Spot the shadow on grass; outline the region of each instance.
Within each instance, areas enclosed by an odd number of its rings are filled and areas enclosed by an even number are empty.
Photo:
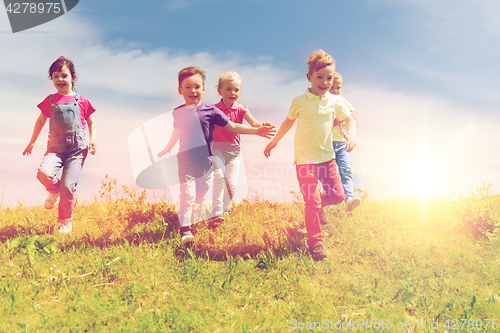
[[[305,245],[305,235],[299,224],[303,219],[303,203],[297,202],[290,204],[270,202],[256,198],[251,202],[244,200],[233,207],[224,222],[216,224],[205,221],[197,224],[195,228],[197,232],[193,246],[189,249],[180,246],[179,221],[173,205],[162,200],[154,203],[147,202],[145,189],[140,194],[136,189],[117,185],[117,181],[106,175],[98,194],[93,202],[87,202],[83,205],[76,204],[74,214],[73,231],[67,235],[59,234],[56,226],[57,213],[55,209],[48,211],[40,207],[25,208],[23,207],[0,209],[0,242],[16,243],[18,239],[30,242],[48,235],[58,243],[61,250],[65,251],[75,247],[111,247],[127,243],[135,245],[147,243],[162,244],[173,247],[175,256],[183,260],[186,256],[207,257],[213,260],[225,260],[229,257],[254,258],[264,255],[278,257],[303,249]]]
[[[305,243],[306,235],[305,231],[300,229],[299,226],[290,224],[284,221],[277,222],[271,219],[264,221],[260,221],[260,230],[244,224],[245,222],[238,224],[230,218],[224,222],[220,223],[214,227],[212,221],[208,221],[200,222],[195,225],[195,239],[192,245],[188,247],[181,246],[178,238],[172,243],[176,257],[182,260],[197,257],[211,258],[211,260],[224,261],[231,257],[240,257],[244,259],[267,257],[279,258],[301,250],[307,247]],[[274,225],[275,229],[270,228],[266,230],[266,224]]]
[[[145,209],[132,210],[122,215],[111,218],[104,216],[93,218],[87,217],[83,214],[79,214],[80,218],[74,222],[73,232],[67,235],[59,234],[53,217],[48,217],[45,210],[38,214],[34,211],[36,218],[21,218],[11,219],[11,224],[6,224],[0,227],[0,243],[10,242],[18,238],[35,240],[48,235],[52,237],[61,251],[67,251],[73,248],[82,248],[96,247],[103,248],[126,244],[137,245],[146,243],[155,244],[162,243],[173,248],[175,256],[180,260],[192,258],[207,257],[213,260],[224,261],[231,257],[240,257],[244,259],[261,258],[262,262],[261,268],[267,267],[273,260],[297,251],[304,247],[305,232],[299,228],[297,223],[290,223],[286,219],[276,220],[268,216],[265,220],[255,216],[248,216],[243,220],[231,216],[224,222],[205,221],[195,224],[195,241],[192,247],[188,248],[181,246],[179,232],[180,227],[178,218],[173,208],[161,205],[158,207],[152,206]],[[237,216],[240,210],[249,207],[236,207],[233,213]],[[40,214],[45,214],[41,219]],[[248,210],[243,213],[248,214]]]

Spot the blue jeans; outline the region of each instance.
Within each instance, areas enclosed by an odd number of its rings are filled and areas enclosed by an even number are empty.
[[[46,153],[38,170],[37,177],[39,181],[43,184],[48,192],[53,193],[60,192],[60,200],[58,208],[59,216],[57,217],[61,220],[66,220],[71,219],[76,199],[76,191],[77,185],[88,150],[85,143],[77,139],[82,147],[77,148],[70,153],[58,153],[49,151]],[[62,172],[59,172],[62,167]]]
[[[333,148],[335,153],[335,157],[344,191],[345,196],[347,200],[354,197],[354,186],[351,168],[351,158],[350,153],[346,151],[346,141],[333,141]]]

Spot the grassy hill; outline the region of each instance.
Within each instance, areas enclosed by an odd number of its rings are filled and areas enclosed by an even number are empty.
[[[0,208],[0,225],[0,332],[309,332],[313,331],[380,332],[490,332],[500,329],[500,248],[496,233],[500,203],[498,196],[490,196],[486,186],[469,197],[423,201],[413,200],[367,201],[350,215],[342,206],[328,208],[329,224],[323,228],[324,244],[329,253],[328,260],[315,263],[308,254],[303,225],[303,202],[273,203],[262,200],[241,203],[232,210],[225,222],[218,225],[198,224],[195,245],[190,250],[179,246],[178,221],[173,206],[163,202],[151,203],[133,189],[117,188],[116,181],[107,178],[94,201],[80,203],[76,206],[73,233],[61,236],[55,230],[56,210],[47,211],[40,207]]]

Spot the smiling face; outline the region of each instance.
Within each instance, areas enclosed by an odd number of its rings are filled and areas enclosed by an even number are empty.
[[[195,105],[197,108],[201,103],[201,99],[205,91],[205,88],[202,76],[199,74],[195,74],[184,79],[181,85],[178,89],[180,95],[182,95],[186,103],[185,105]]]
[[[332,86],[335,74],[335,65],[331,65],[322,68],[317,71],[315,71],[311,74],[308,73],[307,76],[308,81],[311,82],[311,87],[309,91],[313,94],[319,96],[321,99],[325,94],[325,93],[329,91]]]
[[[51,79],[55,87],[60,95],[69,95],[73,94],[73,90],[72,90],[74,79],[72,76],[70,71],[66,65],[61,68],[61,71],[57,72],[53,72],[51,76]]]
[[[217,90],[219,94],[222,98],[222,100],[225,106],[230,107],[236,102],[239,97],[239,95],[241,91],[241,82],[238,78],[233,80],[227,80],[223,82],[222,87],[217,89]]]

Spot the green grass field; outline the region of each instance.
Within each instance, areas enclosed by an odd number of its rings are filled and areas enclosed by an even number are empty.
[[[0,332],[322,332],[326,331],[361,332],[500,332],[500,248],[495,226],[499,223],[500,200],[484,187],[469,197],[423,201],[411,200],[367,201],[351,214],[342,207],[328,207],[329,224],[323,228],[324,243],[330,258],[321,262],[314,262],[307,251],[303,227],[303,202],[273,203],[261,200],[241,203],[232,210],[225,222],[215,227],[198,223],[196,241],[191,250],[179,247],[178,222],[172,206],[163,202],[148,203],[144,195],[127,188],[117,189],[116,181],[107,179],[93,202],[80,203],[76,206],[73,233],[61,236],[54,230],[57,210],[46,211],[41,207],[0,208],[0,317]]]

